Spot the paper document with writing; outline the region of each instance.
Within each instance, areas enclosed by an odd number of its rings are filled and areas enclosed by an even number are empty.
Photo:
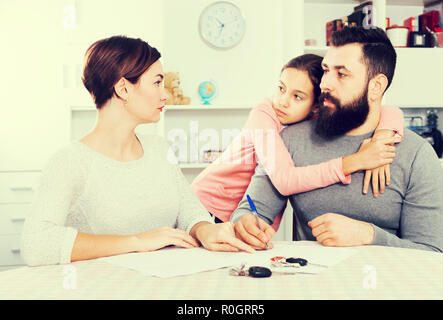
[[[254,265],[267,267],[274,271],[279,271],[299,273],[320,273],[337,264],[343,261],[357,252],[357,250],[346,248],[326,247],[319,245],[304,245],[295,243],[289,244],[276,242],[273,249],[261,251],[257,251],[252,254],[244,252],[236,252],[232,253],[224,252],[213,252],[200,247],[190,249],[171,247],[152,252],[140,253],[131,253],[97,259],[111,264],[128,268],[141,272],[145,275],[163,277],[171,277],[190,274],[233,266],[237,267],[244,262],[248,267]],[[301,268],[283,267],[276,268],[271,266],[271,258],[276,256],[305,258],[309,264]],[[328,267],[311,266],[309,263],[323,265]]]

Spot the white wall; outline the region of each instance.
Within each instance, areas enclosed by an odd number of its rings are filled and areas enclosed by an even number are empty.
[[[265,97],[271,95],[278,80],[279,73],[283,63],[283,23],[282,19],[283,5],[282,0],[274,1],[238,0],[232,1],[242,10],[246,23],[246,33],[241,43],[237,46],[229,50],[217,50],[206,45],[199,36],[198,23],[200,14],[205,7],[215,1],[211,0],[194,0],[190,1],[176,0],[164,0],[165,22],[165,49],[163,53],[165,71],[179,71],[184,94],[191,97],[191,104],[199,104],[200,100],[197,91],[199,83],[205,80],[213,79],[217,82],[219,89],[219,95],[213,104],[242,105],[253,105]]]
[[[62,30],[56,27],[58,14],[61,7],[52,1],[2,1],[0,11],[0,24],[2,47],[0,51],[1,70],[0,85],[0,108],[1,112],[0,123],[0,169],[16,167],[36,166],[35,159],[41,158],[44,150],[60,143],[64,133],[60,123],[52,120],[63,118],[61,99],[60,68],[61,60],[61,49],[57,44],[62,38]]]
[[[69,122],[70,116],[69,107],[92,105],[92,101],[80,80],[84,53],[88,46],[98,39],[118,34],[142,38],[160,50],[165,71],[180,71],[184,93],[192,97],[192,104],[200,103],[197,91],[198,84],[205,79],[213,79],[217,82],[220,92],[214,104],[241,105],[253,105],[265,97],[272,95],[282,65],[290,58],[300,53],[294,51],[294,44],[302,41],[296,26],[299,21],[294,4],[291,0],[264,1],[246,0],[233,0],[243,12],[246,22],[246,33],[241,43],[235,48],[225,51],[209,48],[200,38],[197,26],[200,13],[213,0],[128,0],[124,2],[113,0],[0,0],[0,27],[3,43],[1,52],[2,70],[0,97],[1,101],[0,136],[0,170],[40,169],[54,151],[69,142],[70,133]],[[295,19],[288,21],[288,7],[293,11]],[[70,10],[73,6],[76,14],[73,21]]]
[[[147,0],[127,0],[123,2],[114,0],[0,0],[0,27],[2,39],[2,47],[0,51],[1,70],[0,85],[0,170],[40,169],[54,151],[69,142],[69,104],[92,104],[92,101],[80,82],[80,76],[84,53],[87,47],[96,40],[113,35],[122,34],[147,40],[163,52],[163,5],[161,1]],[[71,30],[72,23],[64,10],[68,6],[75,6],[77,14],[77,26]]]
[[[198,21],[201,11],[215,0],[128,0],[123,2],[115,0],[0,0],[0,30],[2,38],[0,92],[0,170],[40,169],[54,151],[70,141],[69,105],[82,106],[93,104],[80,79],[84,52],[91,43],[102,38],[118,34],[142,38],[160,50],[165,71],[180,71],[184,93],[192,97],[192,103],[198,104],[197,86],[202,80],[215,79],[220,91],[214,105],[253,105],[266,96],[272,95],[281,67],[289,59],[302,53],[302,46],[305,38],[324,38],[324,25],[318,23],[318,19],[324,19],[325,13],[322,8],[322,17],[318,17],[319,4],[308,4],[303,11],[302,0],[278,0],[268,1],[246,0],[231,0],[240,7],[246,20],[246,35],[237,47],[226,51],[214,49],[206,45],[200,38],[198,30]],[[422,61],[419,56],[414,57],[415,52],[407,52],[398,63],[404,67],[397,73],[392,87],[387,94],[385,102],[399,105],[404,104],[439,105],[443,103],[439,88],[443,64],[440,51],[431,51],[433,58]],[[398,17],[415,14],[417,7],[388,6],[386,16],[392,16],[395,23],[401,22]],[[414,60],[414,68],[420,70],[420,77],[432,77],[431,85],[424,86],[417,76],[410,76],[407,65]],[[63,10],[72,5],[76,10],[76,22],[73,29],[69,28],[69,17]],[[347,5],[344,11],[341,5],[331,6],[331,17],[343,16],[352,5]],[[415,84],[422,84],[421,90],[412,90]]]

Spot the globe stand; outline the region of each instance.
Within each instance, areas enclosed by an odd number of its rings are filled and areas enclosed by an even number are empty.
[[[218,92],[216,83],[212,80],[208,81],[204,81],[199,85],[198,92],[202,102],[202,105],[211,105],[210,101],[212,101],[216,96]]]

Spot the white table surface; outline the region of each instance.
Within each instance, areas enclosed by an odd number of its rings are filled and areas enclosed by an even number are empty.
[[[228,300],[324,299],[443,299],[443,254],[427,251],[377,246],[354,247],[359,252],[321,274],[273,275],[269,278],[260,279],[230,276],[227,268],[174,278],[161,278],[144,276],[135,271],[96,260],[82,261],[69,264],[38,267],[24,267],[0,272],[0,299],[145,299],[178,300]],[[315,242],[294,242],[294,245],[320,245]]]

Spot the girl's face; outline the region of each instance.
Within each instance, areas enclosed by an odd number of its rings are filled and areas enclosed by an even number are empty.
[[[307,72],[299,70],[295,68],[285,68],[281,74],[276,91],[273,98],[273,107],[279,120],[283,124],[289,124],[299,122],[305,119],[309,114],[311,112],[314,101],[314,88]]]
[[[164,76],[162,66],[159,60],[155,61],[140,78],[137,84],[133,85],[130,85],[130,94],[128,98],[128,111],[141,122],[144,123],[158,122],[160,119],[160,115],[168,97],[168,92],[164,89],[163,80]]]

